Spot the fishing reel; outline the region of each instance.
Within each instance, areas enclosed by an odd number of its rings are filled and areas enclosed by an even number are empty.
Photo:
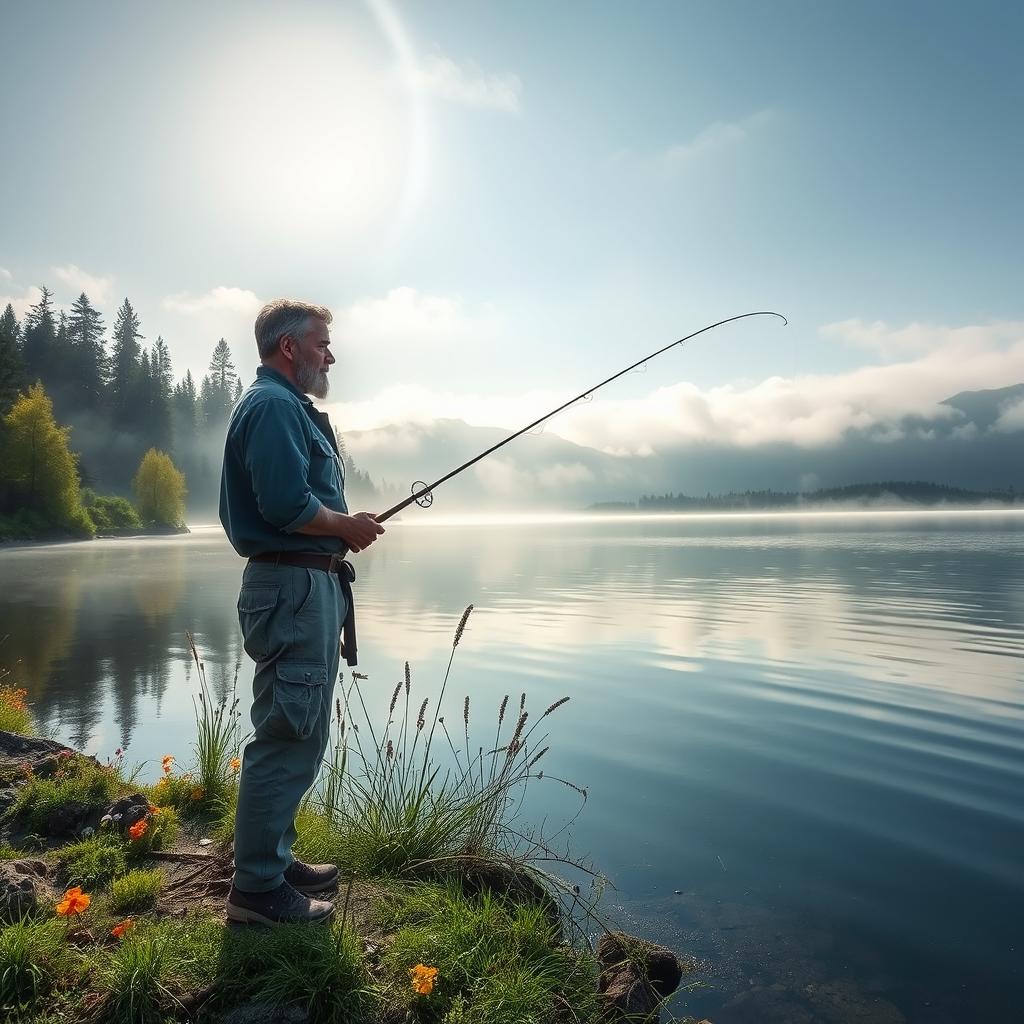
[[[419,495],[414,498],[416,504],[423,508],[427,508],[431,506],[433,502],[433,494],[424,481],[415,481],[411,488],[411,492],[414,496],[419,491],[426,489],[424,493]]]

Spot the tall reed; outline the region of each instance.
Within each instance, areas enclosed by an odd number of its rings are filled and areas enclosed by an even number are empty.
[[[530,726],[524,693],[516,719],[506,715],[508,696],[502,702],[492,743],[474,748],[470,741],[471,698],[462,699],[463,736],[454,742],[441,712],[457,649],[474,606],[467,606],[456,628],[447,666],[437,699],[413,700],[410,666],[393,689],[386,724],[375,727],[360,684],[367,678],[356,671],[342,688],[335,709],[335,741],[323,774],[306,806],[328,821],[335,840],[322,836],[317,852],[339,858],[348,870],[361,874],[401,874],[426,864],[439,865],[464,859],[508,859],[536,841],[515,827],[524,789],[531,779],[545,777],[535,766],[548,752],[545,734],[533,737],[568,697],[555,701]],[[560,778],[548,776],[574,790],[586,802],[586,791]],[[439,758],[436,744],[442,734],[448,749]]]
[[[232,760],[237,757],[241,741],[239,722],[237,683],[241,660],[236,660],[231,692],[215,702],[206,678],[205,666],[198,653],[192,634],[187,632],[186,639],[197,670],[200,687],[198,697],[194,699],[197,732],[194,747],[196,758],[195,781],[200,793],[200,801],[210,805],[226,803],[234,789],[235,773],[231,766]]]

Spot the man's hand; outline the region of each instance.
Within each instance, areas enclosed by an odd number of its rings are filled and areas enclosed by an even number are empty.
[[[367,512],[357,512],[354,516],[340,513],[321,506],[312,520],[295,532],[316,536],[331,536],[338,537],[344,541],[351,551],[358,552],[369,546],[377,537],[385,532],[384,526],[376,522],[374,514]]]
[[[374,514],[367,512],[358,512],[354,515],[340,517],[343,521],[339,528],[338,534],[345,542],[352,552],[358,552],[364,549],[374,542],[378,536],[385,532],[385,528],[377,522]]]

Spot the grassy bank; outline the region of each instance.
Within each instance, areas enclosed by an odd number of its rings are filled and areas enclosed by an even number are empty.
[[[342,872],[332,924],[271,929],[227,927],[222,909],[232,873],[230,847],[242,741],[237,698],[215,699],[207,688],[203,662],[193,647],[200,688],[196,701],[196,737],[192,753],[166,752],[159,781],[141,786],[118,750],[105,764],[42,739],[19,745],[10,735],[0,779],[10,797],[0,833],[0,864],[7,887],[7,919],[0,931],[0,1012],[10,1021],[81,1022],[240,1021],[239,1007],[250,1006],[250,1020],[368,1024],[538,1024],[619,1020],[598,992],[600,964],[585,936],[597,920],[584,911],[588,893],[546,868],[555,856],[542,837],[524,832],[517,815],[528,785],[545,778],[546,726],[568,697],[532,718],[525,696],[502,700],[484,746],[472,743],[474,710],[466,696],[457,725],[440,714],[452,661],[436,699],[418,699],[409,668],[394,690],[386,723],[371,722],[356,673],[339,687],[333,748],[320,780],[300,809],[297,854],[306,860],[337,862]],[[32,723],[24,692],[0,686],[0,731],[31,736]],[[565,780],[546,777],[551,784],[570,786],[584,804],[587,793]],[[452,659],[465,630],[470,607],[455,632]]]

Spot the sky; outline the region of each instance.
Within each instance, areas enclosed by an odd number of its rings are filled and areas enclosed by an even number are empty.
[[[779,310],[791,322],[756,317],[721,328],[661,357],[553,421],[550,431],[613,453],[644,453],[653,438],[827,445],[851,427],[936,412],[938,401],[958,391],[1024,382],[1024,309],[1020,227],[1024,223],[1023,8],[1019,3],[865,0],[494,3],[378,0],[145,4],[4,1],[0,89],[3,136],[0,297],[21,315],[45,283],[66,308],[84,288],[111,324],[124,296],[132,300],[148,342],[167,340],[176,374],[203,375],[216,339],[226,336],[245,383],[257,366],[252,320],[263,301],[286,294],[330,306],[336,355],[329,409],[342,430],[445,417],[513,429],[646,354],[711,322],[749,310]]]

